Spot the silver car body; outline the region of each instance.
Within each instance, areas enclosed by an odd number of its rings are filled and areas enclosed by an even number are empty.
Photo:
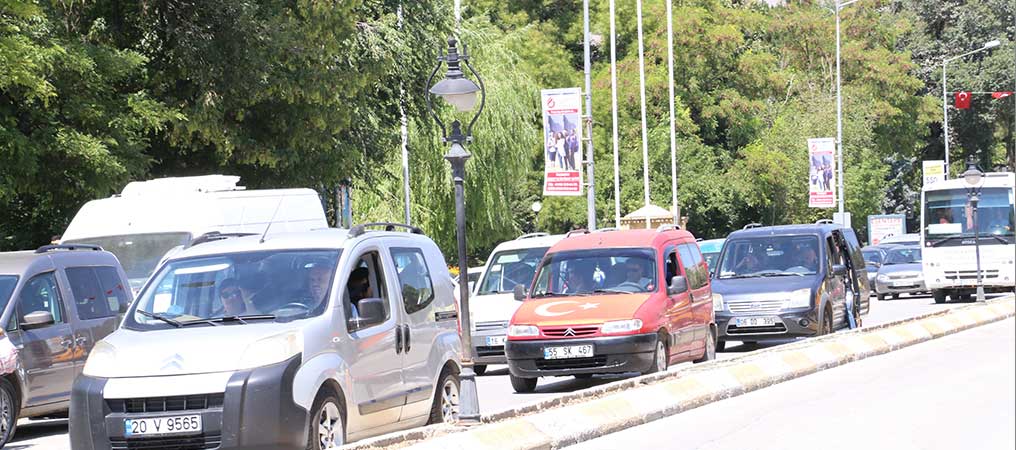
[[[929,291],[925,286],[921,262],[906,264],[897,264],[883,265],[878,271],[875,281],[875,293],[880,296],[907,293],[918,293]]]

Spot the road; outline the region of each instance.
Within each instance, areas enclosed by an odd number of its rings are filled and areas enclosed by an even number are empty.
[[[571,450],[602,450],[622,448],[673,448],[673,442],[680,442],[680,448],[691,450],[722,449],[922,449],[931,450],[1016,448],[1016,319],[1011,318],[887,354],[867,359],[797,379],[573,446]]]
[[[578,380],[568,377],[541,379],[536,391],[529,394],[516,394],[510,385],[506,366],[492,366],[485,375],[477,379],[481,411],[490,412],[503,410],[535,402],[618,380],[618,377],[597,377],[586,380]],[[28,450],[69,450],[66,420],[30,421],[22,419],[19,424],[15,438],[5,449]],[[906,297],[896,300],[876,301],[873,297],[871,311],[864,319],[864,326],[871,326],[964,305],[952,303],[937,306],[930,297]],[[752,346],[730,344],[725,352],[717,355],[721,360],[735,357],[742,353],[772,346],[779,344],[771,344]],[[670,370],[678,370],[691,364],[687,363],[670,368]]]

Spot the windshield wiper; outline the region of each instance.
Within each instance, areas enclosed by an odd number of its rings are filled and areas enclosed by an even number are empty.
[[[156,313],[149,312],[141,309],[136,309],[136,312],[141,314],[147,317],[159,320],[172,325],[178,328],[183,326],[183,324],[177,321],[164,316],[160,314]]]
[[[797,276],[801,277],[806,276],[802,273],[796,272],[781,272],[771,271],[769,272],[763,272],[760,276],[768,277],[773,276]]]
[[[958,239],[965,239],[967,236],[959,235],[950,236],[931,242],[930,245],[932,247],[937,247],[951,240]]]
[[[630,294],[635,293],[637,292],[633,292],[624,290],[609,288],[602,288],[600,289],[596,289],[591,292],[596,293],[613,293]]]
[[[550,292],[543,292],[545,293],[540,293],[531,295],[530,298],[555,297],[558,296],[568,296],[569,294]]]
[[[247,324],[246,320],[264,320],[275,319],[276,315],[266,314],[252,314],[248,315],[235,315],[215,317],[184,322],[181,324],[185,326],[200,323],[205,323],[218,326],[218,323],[237,322],[243,324]]]

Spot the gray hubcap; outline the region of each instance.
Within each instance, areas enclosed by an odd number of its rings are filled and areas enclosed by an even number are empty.
[[[714,360],[716,352],[716,339],[715,332],[710,331],[710,336],[707,341],[707,345],[706,352],[707,360]]]
[[[457,422],[459,413],[459,389],[452,378],[448,378],[442,387],[441,392],[441,405],[442,421],[448,423]]]
[[[658,342],[657,346],[656,355],[656,361],[657,371],[665,371],[667,368],[667,359],[666,348],[662,342]]]
[[[0,446],[10,437],[8,436],[11,427],[13,411],[12,412],[13,402],[7,391],[0,391]]]
[[[341,418],[338,407],[335,403],[329,401],[323,405],[318,415],[319,433],[319,441],[321,449],[336,448],[344,444],[343,437]]]

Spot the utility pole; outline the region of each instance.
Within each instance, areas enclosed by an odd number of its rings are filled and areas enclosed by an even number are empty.
[[[678,175],[677,170],[676,143],[674,91],[673,31],[672,1],[666,0],[667,28],[668,58],[668,76],[669,106],[670,132],[671,167],[672,175],[671,186],[672,190],[673,218],[674,225],[680,226],[680,209],[678,204],[677,187],[677,179]]]
[[[587,156],[585,161],[586,165],[588,182],[587,203],[587,229],[591,231],[596,229],[595,191],[594,186],[594,159],[592,125],[593,121],[591,74],[590,37],[589,0],[583,0],[584,32],[584,66],[586,115],[585,119],[586,123]]]

